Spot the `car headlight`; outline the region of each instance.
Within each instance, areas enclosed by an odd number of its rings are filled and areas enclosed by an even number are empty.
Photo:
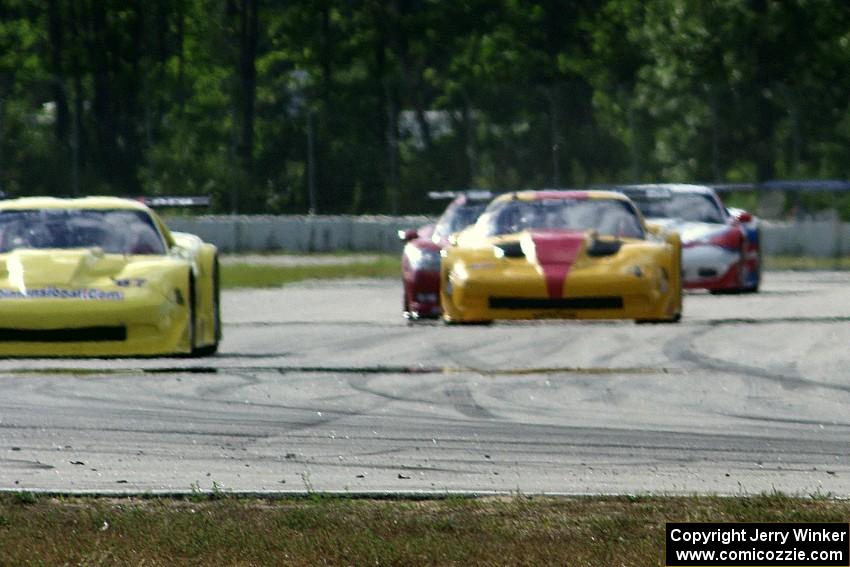
[[[441,259],[440,252],[436,250],[424,249],[409,244],[405,249],[405,255],[407,256],[411,269],[415,270],[430,271],[439,271]]]

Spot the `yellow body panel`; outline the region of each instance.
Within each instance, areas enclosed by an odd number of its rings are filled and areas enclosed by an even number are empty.
[[[680,318],[682,309],[681,278],[681,245],[677,234],[658,234],[648,231],[646,239],[630,238],[616,239],[587,232],[557,295],[550,294],[544,267],[535,259],[531,234],[527,232],[497,236],[485,236],[477,225],[452,238],[453,245],[445,250],[441,270],[441,299],[445,320],[452,323],[485,322],[497,319],[527,319],[550,318],[585,319],[634,319],[640,321],[675,321]],[[622,243],[618,252],[610,255],[590,256],[587,249],[593,240]],[[525,253],[519,257],[508,257],[497,255],[495,245],[520,244]],[[587,198],[626,198],[617,194],[590,191]],[[534,192],[521,192],[500,199],[534,199]]]
[[[144,356],[213,353],[221,335],[219,319],[216,248],[191,235],[170,233],[156,214],[141,203],[113,197],[90,197],[79,199],[25,198],[0,202],[0,210],[37,210],[51,208],[80,209],[132,209],[149,214],[168,247],[166,254],[113,254],[98,248],[43,249],[19,248],[0,254],[0,356]]]

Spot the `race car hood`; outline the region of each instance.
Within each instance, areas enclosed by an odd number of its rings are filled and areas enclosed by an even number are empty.
[[[547,289],[550,297],[555,298],[561,297],[565,280],[588,236],[583,232],[561,231],[530,231],[527,237],[532,241],[536,259],[543,272],[546,282]]]
[[[113,287],[122,284],[122,278],[135,278],[132,283],[137,286],[143,285],[157,287],[160,279],[157,274],[153,273],[154,281],[150,281],[150,277],[154,271],[150,270],[151,260],[134,261],[133,257],[115,254],[105,254],[99,247],[88,249],[55,249],[47,250],[19,249],[0,256],[0,287],[17,290],[25,293],[27,289],[49,286],[64,288],[82,286]]]
[[[537,265],[545,279],[549,296],[553,298],[561,297],[565,281],[577,260],[583,252],[590,256],[609,256],[617,254],[623,241],[610,237],[599,238],[594,232],[588,231],[554,230],[532,230],[505,237],[501,237],[493,241],[494,248],[501,250],[501,254],[514,257],[525,256],[527,260]]]
[[[659,227],[666,231],[676,232],[679,233],[682,243],[684,244],[703,240],[712,235],[727,229],[728,225],[721,223],[709,223],[689,221],[684,221],[679,219],[659,218],[651,218],[646,222]]]

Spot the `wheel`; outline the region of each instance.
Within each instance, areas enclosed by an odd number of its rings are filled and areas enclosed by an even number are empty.
[[[405,319],[409,321],[412,319],[412,314],[410,310],[407,296],[407,292],[403,289],[403,305],[402,314]]]
[[[194,276],[190,267],[188,284],[189,296],[187,301],[188,313],[188,339],[190,351],[186,356],[195,356],[195,351],[196,319],[195,315],[196,309],[195,310],[196,294]]]
[[[668,319],[636,319],[634,323],[640,325],[653,324],[672,324],[680,322],[682,317],[681,313],[675,313],[672,318]]]
[[[744,289],[745,293],[757,293],[759,290],[762,274],[762,264],[761,249],[759,248],[757,256],[756,275],[755,284]]]
[[[451,326],[489,326],[493,324],[492,320],[466,321],[455,321],[443,319],[445,324]]]
[[[729,291],[734,294],[744,293],[747,291],[746,278],[747,271],[746,266],[746,245],[742,244],[739,251],[740,259],[738,266],[738,283],[737,288]]]
[[[214,343],[198,347],[194,347],[194,340],[193,345],[192,356],[197,357],[211,356],[217,352],[222,333],[220,302],[220,279],[219,260],[217,254],[213,261],[213,271],[212,275],[213,293],[213,305]],[[193,286],[192,293],[193,299],[195,294]],[[194,335],[194,317],[192,327]],[[194,316],[194,303],[192,303],[193,313]]]

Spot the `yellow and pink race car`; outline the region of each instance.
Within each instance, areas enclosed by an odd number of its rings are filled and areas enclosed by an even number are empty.
[[[444,320],[449,323],[484,323],[498,319],[577,318],[600,319],[633,319],[639,322],[677,322],[682,314],[681,249],[679,235],[647,227],[641,214],[627,196],[617,192],[548,190],[508,193],[496,198],[473,226],[451,238],[451,245],[444,250],[441,272],[441,297]]]

